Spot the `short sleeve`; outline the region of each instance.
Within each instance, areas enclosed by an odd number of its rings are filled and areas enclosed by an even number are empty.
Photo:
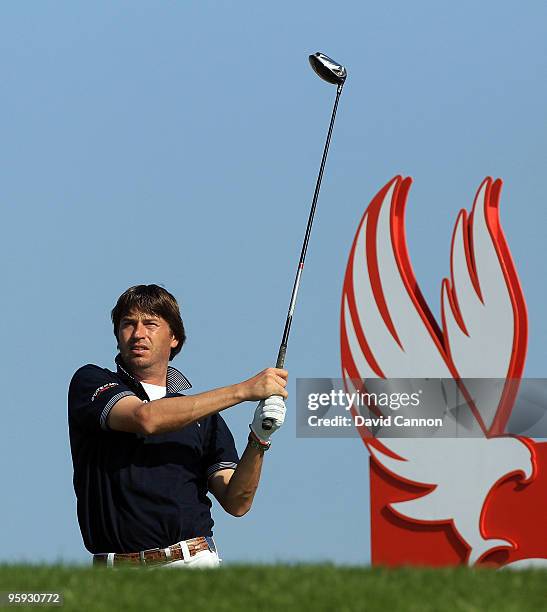
[[[89,364],[77,370],[70,383],[68,398],[68,415],[69,423],[74,425],[81,429],[91,432],[96,433],[102,430],[111,431],[106,422],[109,412],[118,400],[126,396],[136,394],[118,380],[115,375],[107,370],[94,365]]]
[[[206,473],[208,477],[220,470],[227,469],[236,469],[239,460],[233,436],[223,418],[218,413],[212,417],[212,427],[206,457]]]

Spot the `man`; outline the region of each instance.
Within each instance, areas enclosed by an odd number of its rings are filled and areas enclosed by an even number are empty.
[[[244,382],[190,396],[182,395],[191,385],[183,375],[167,364],[182,348],[186,337],[177,302],[169,292],[156,285],[138,285],[122,293],[111,314],[119,351],[116,372],[93,365],[82,366],[75,374],[69,387],[68,418],[78,518],[85,546],[94,555],[93,564],[112,566],[127,564],[154,566],[216,566],[219,560],[212,537],[211,502],[207,495],[211,492],[226,511],[235,516],[242,516],[250,509],[259,481],[264,452],[270,447],[270,436],[284,423],[287,371],[270,367]],[[242,402],[261,400],[255,411],[246,448],[240,460],[231,434],[219,412]],[[271,418],[274,426],[267,432],[261,427],[264,418]]]

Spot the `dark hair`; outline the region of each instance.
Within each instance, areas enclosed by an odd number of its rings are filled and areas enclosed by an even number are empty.
[[[177,346],[171,349],[170,361],[180,352],[186,339],[186,336],[178,304],[173,295],[163,288],[154,284],[149,285],[139,285],[128,288],[119,298],[111,313],[115,336],[118,340],[118,332],[121,320],[132,311],[159,316],[166,320],[175,338],[179,341]]]

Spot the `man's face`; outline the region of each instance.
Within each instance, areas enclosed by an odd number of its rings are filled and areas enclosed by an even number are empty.
[[[118,334],[118,346],[124,362],[132,371],[147,369],[159,365],[167,364],[169,360],[171,349],[178,345],[178,340],[174,338],[169,325],[163,318],[157,315],[142,313],[132,311],[121,319]]]

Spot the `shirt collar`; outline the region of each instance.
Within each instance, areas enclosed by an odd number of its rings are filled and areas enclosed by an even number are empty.
[[[172,366],[168,366],[167,371],[167,393],[180,393],[191,388],[192,386],[186,377],[182,373]],[[126,367],[119,353],[115,359],[118,373],[128,377],[135,384],[141,384],[126,368]]]

